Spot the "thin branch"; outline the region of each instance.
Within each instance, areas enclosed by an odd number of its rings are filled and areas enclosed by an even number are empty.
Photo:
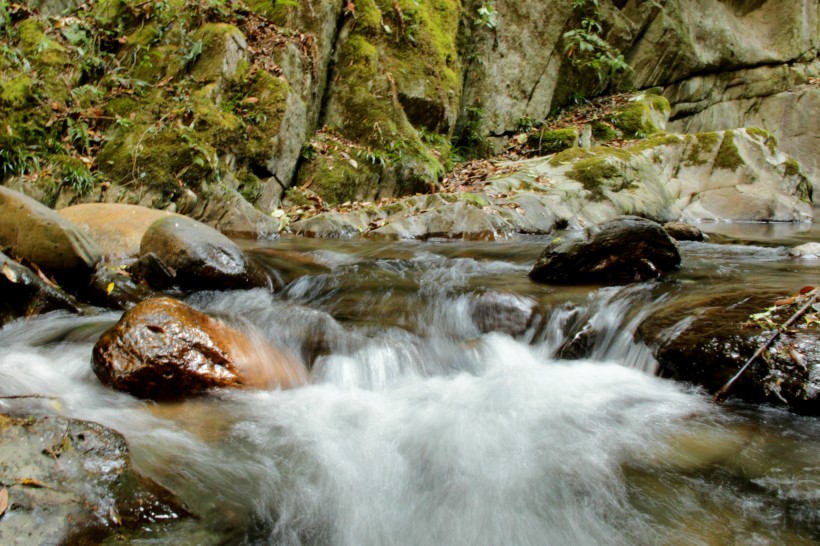
[[[820,294],[820,289],[816,288],[807,295],[811,296],[805,305],[804,305],[797,311],[770,336],[755,352],[745,363],[733,377],[719,390],[714,394],[713,399],[716,403],[720,403],[724,402],[735,383],[755,360],[775,341],[780,334],[807,311],[815,302]]]

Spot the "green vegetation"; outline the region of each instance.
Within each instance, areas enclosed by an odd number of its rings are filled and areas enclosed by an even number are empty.
[[[574,163],[571,169],[567,172],[567,176],[580,182],[586,190],[592,193],[593,199],[603,197],[603,191],[606,186],[605,182],[610,179],[620,176],[620,169],[609,161],[606,157],[590,157],[585,159],[581,159]]]
[[[787,176],[794,176],[802,174],[801,168],[799,162],[793,158],[789,157],[783,164],[784,168],[784,174]]]
[[[725,131],[724,135],[713,164],[718,168],[735,171],[744,164],[744,162],[734,141],[734,131]]]
[[[564,128],[566,129],[544,130],[529,134],[527,140],[529,147],[537,154],[549,154],[559,152],[577,145],[579,134],[577,129],[573,128]]]
[[[563,33],[564,51],[566,55],[576,67],[593,71],[599,82],[603,84],[607,80],[626,71],[629,67],[621,53],[604,39],[598,0],[572,0],[573,8],[577,22],[575,28]]]
[[[600,120],[592,121],[591,127],[592,129],[592,135],[595,140],[601,143],[605,143],[617,138],[617,133],[611,124]]]
[[[758,128],[747,128],[746,131],[749,135],[761,142],[767,146],[771,154],[776,154],[778,142],[776,137],[771,133],[765,130]]]
[[[699,133],[694,136],[694,140],[690,143],[689,152],[685,160],[685,164],[689,166],[701,166],[706,164],[708,160],[704,158],[704,154],[711,154],[719,142],[719,134],[712,132],[710,133]]]

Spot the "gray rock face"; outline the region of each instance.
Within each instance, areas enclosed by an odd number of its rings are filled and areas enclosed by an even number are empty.
[[[265,287],[270,287],[270,280],[255,265],[249,262],[239,247],[229,239],[217,231],[197,221],[184,217],[173,216],[157,220],[147,229],[141,241],[140,252],[142,256],[153,252],[174,275],[174,282],[184,290],[196,290]]]
[[[8,247],[15,256],[29,260],[48,273],[53,275],[65,284],[75,284],[84,280],[94,269],[102,256],[96,244],[74,225],[58,215],[55,211],[24,195],[0,185],[0,246]]]
[[[162,520],[169,522],[186,517],[187,513],[168,491],[141,476],[132,468],[126,443],[119,434],[98,424],[55,417],[35,419],[16,419],[0,414],[0,483],[6,486],[9,496],[9,509],[0,521],[0,543],[11,546],[38,544],[98,544],[113,533],[124,534]]]
[[[659,224],[642,218],[626,216],[614,219],[592,227],[582,232],[576,232],[554,239],[545,249],[530,273],[530,278],[539,282],[580,284],[585,283],[619,284],[649,280],[676,269],[680,263],[680,256],[676,244]]]

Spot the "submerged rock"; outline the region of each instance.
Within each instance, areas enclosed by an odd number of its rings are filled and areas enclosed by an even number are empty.
[[[538,282],[579,284],[588,283],[618,284],[643,281],[656,278],[662,274],[676,269],[680,263],[680,256],[676,244],[658,223],[643,218],[624,216],[591,227],[581,232],[572,232],[567,235],[555,238],[545,249],[529,274],[530,278]]]
[[[21,193],[0,186],[0,247],[8,247],[11,253],[20,258],[25,258],[56,278],[62,283],[73,284],[82,283],[93,270],[100,260],[101,254],[97,245],[72,223],[58,215],[55,211]]]
[[[664,230],[674,239],[678,241],[702,241],[706,240],[706,237],[700,229],[694,225],[683,222],[668,222],[663,225]]]
[[[100,337],[93,350],[92,367],[98,378],[105,384],[141,397],[158,399],[179,398],[217,387],[286,388],[304,383],[307,377],[304,367],[292,356],[283,350],[277,349],[262,339],[235,329],[179,301],[169,298],[157,298],[143,302],[124,314],[120,321]]]
[[[536,326],[543,317],[539,304],[536,300],[508,292],[489,291],[475,296],[470,302],[469,307],[470,315],[481,333],[499,332],[514,336],[519,336]]]
[[[7,256],[0,252],[0,292],[2,296],[0,300],[0,326],[17,318],[31,316],[57,310],[78,311],[80,305],[75,299],[58,288],[44,281],[32,270],[11,260]]]
[[[229,289],[261,287],[271,288],[271,281],[255,263],[249,261],[239,247],[224,235],[206,225],[186,217],[173,216],[160,219],[152,223],[141,240],[140,249],[141,257],[153,252],[173,274],[175,284],[185,290]],[[152,277],[147,277],[147,281],[152,285]]]
[[[774,293],[754,294],[743,293],[714,297],[661,310],[650,317],[639,329],[638,335],[655,345],[660,375],[700,385],[711,393],[718,391],[772,334],[776,325],[786,321],[796,309],[795,304],[781,301],[777,311],[763,312],[782,296]],[[820,414],[820,328],[815,324],[801,320],[778,337],[762,357],[758,358],[736,382],[731,395],[751,402],[784,404],[801,413]],[[676,333],[664,339],[653,339],[662,331],[672,331]],[[697,315],[693,317],[693,307],[697,309]]]
[[[117,432],[94,423],[55,417],[16,419],[0,414],[0,483],[6,486],[9,498],[8,510],[0,521],[0,543],[7,545],[46,544],[98,544],[107,537],[154,524],[160,520],[168,523],[187,516],[187,512],[171,494],[155,483],[141,476],[133,469],[125,440]]]

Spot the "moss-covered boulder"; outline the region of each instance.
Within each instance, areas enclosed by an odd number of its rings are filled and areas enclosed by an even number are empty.
[[[574,147],[578,144],[579,136],[579,131],[575,128],[565,128],[567,129],[543,130],[534,132],[527,136],[527,143],[535,154],[544,155],[555,153]]]

